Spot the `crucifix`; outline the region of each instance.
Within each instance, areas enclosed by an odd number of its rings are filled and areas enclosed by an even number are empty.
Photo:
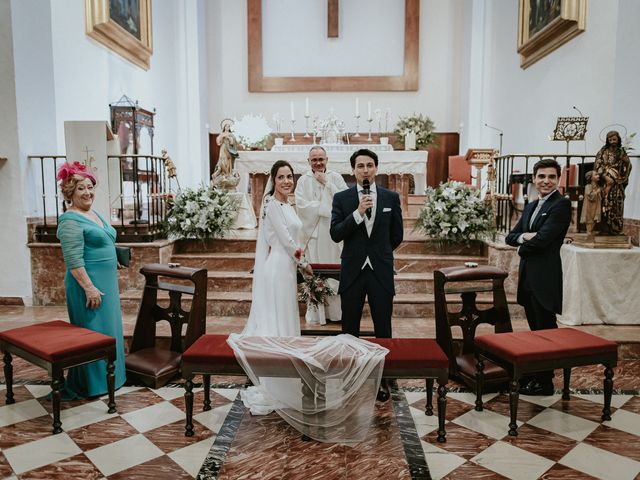
[[[339,0],[327,0],[328,8],[328,28],[327,32],[328,38],[335,38],[339,37]]]
[[[86,145],[83,151],[85,154],[85,162],[84,162],[87,167],[91,167],[95,157],[88,155],[92,152],[94,152],[94,150],[90,150]]]

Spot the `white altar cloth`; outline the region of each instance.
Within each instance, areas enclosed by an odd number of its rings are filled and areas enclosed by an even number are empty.
[[[640,296],[637,289],[640,284],[640,248],[624,249],[593,249],[567,244],[561,247],[563,274],[563,315],[558,317],[560,322],[567,325],[596,324],[616,324],[621,325],[640,324]]]
[[[361,148],[366,148],[377,153],[393,151],[392,145],[388,144],[381,144],[375,143],[366,145],[360,144],[324,144],[318,145],[326,151],[328,155],[332,155],[334,153],[347,152],[351,153]],[[312,146],[308,144],[288,144],[284,145],[274,145],[271,149],[272,152],[301,152],[307,154]]]
[[[259,173],[268,174],[273,163],[277,160],[286,160],[291,164],[296,174],[303,174],[310,169],[307,159],[307,153],[311,145],[307,145],[306,151],[300,152],[252,151],[239,151],[239,157],[235,162],[235,171],[241,175],[242,181],[238,187],[239,191],[246,192],[248,187],[248,175],[252,173]],[[426,188],[426,179],[428,152],[424,151],[383,151],[377,152],[379,160],[378,174],[411,174],[414,178],[416,194],[423,194]],[[359,148],[367,148],[367,144],[350,145],[352,150],[328,153],[328,168],[342,174],[353,174],[349,160],[351,153]]]

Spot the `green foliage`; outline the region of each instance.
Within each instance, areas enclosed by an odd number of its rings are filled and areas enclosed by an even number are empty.
[[[490,204],[480,199],[479,192],[460,182],[451,181],[441,184],[438,188],[428,187],[426,191],[427,198],[420,212],[416,222],[416,229],[421,231],[433,239],[451,242],[467,242],[471,240],[483,240],[491,236],[495,232],[495,227],[492,209]]]
[[[404,117],[400,117],[394,132],[398,137],[399,143],[404,143],[404,137],[407,132],[412,131],[416,133],[416,146],[418,149],[426,147],[435,143],[437,136],[435,132],[435,124],[429,117],[414,113],[412,116]]]
[[[298,285],[298,297],[299,301],[307,303],[312,309],[316,310],[320,304],[327,304],[328,300],[328,297],[335,294],[332,288],[328,285],[324,279],[316,275],[309,276],[305,276],[303,282]]]
[[[225,190],[220,190],[205,186],[200,186],[197,190],[188,189],[181,190],[173,201],[167,216],[167,231],[169,238],[184,239],[203,239],[222,238],[228,233],[236,217],[238,202],[231,198]]]

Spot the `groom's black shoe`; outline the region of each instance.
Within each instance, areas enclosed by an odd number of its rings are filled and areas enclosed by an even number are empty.
[[[554,386],[551,381],[545,382],[540,382],[534,379],[529,382],[526,386],[520,388],[519,393],[524,395],[541,396],[549,396],[554,394]]]
[[[389,400],[390,396],[389,386],[388,385],[384,379],[383,379],[376,397],[378,401],[385,402]]]

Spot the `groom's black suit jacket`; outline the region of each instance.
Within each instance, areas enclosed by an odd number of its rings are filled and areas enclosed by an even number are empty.
[[[363,265],[368,255],[371,262],[374,273],[382,286],[391,294],[395,294],[393,271],[393,250],[399,246],[403,239],[402,212],[398,193],[376,186],[376,213],[371,235],[368,235],[364,221],[357,225],[352,213],[358,208],[359,198],[356,185],[346,190],[335,194],[333,199],[330,232],[331,238],[336,242],[344,241],[341,257],[341,272],[339,293],[343,293],[354,281],[360,273]]]

